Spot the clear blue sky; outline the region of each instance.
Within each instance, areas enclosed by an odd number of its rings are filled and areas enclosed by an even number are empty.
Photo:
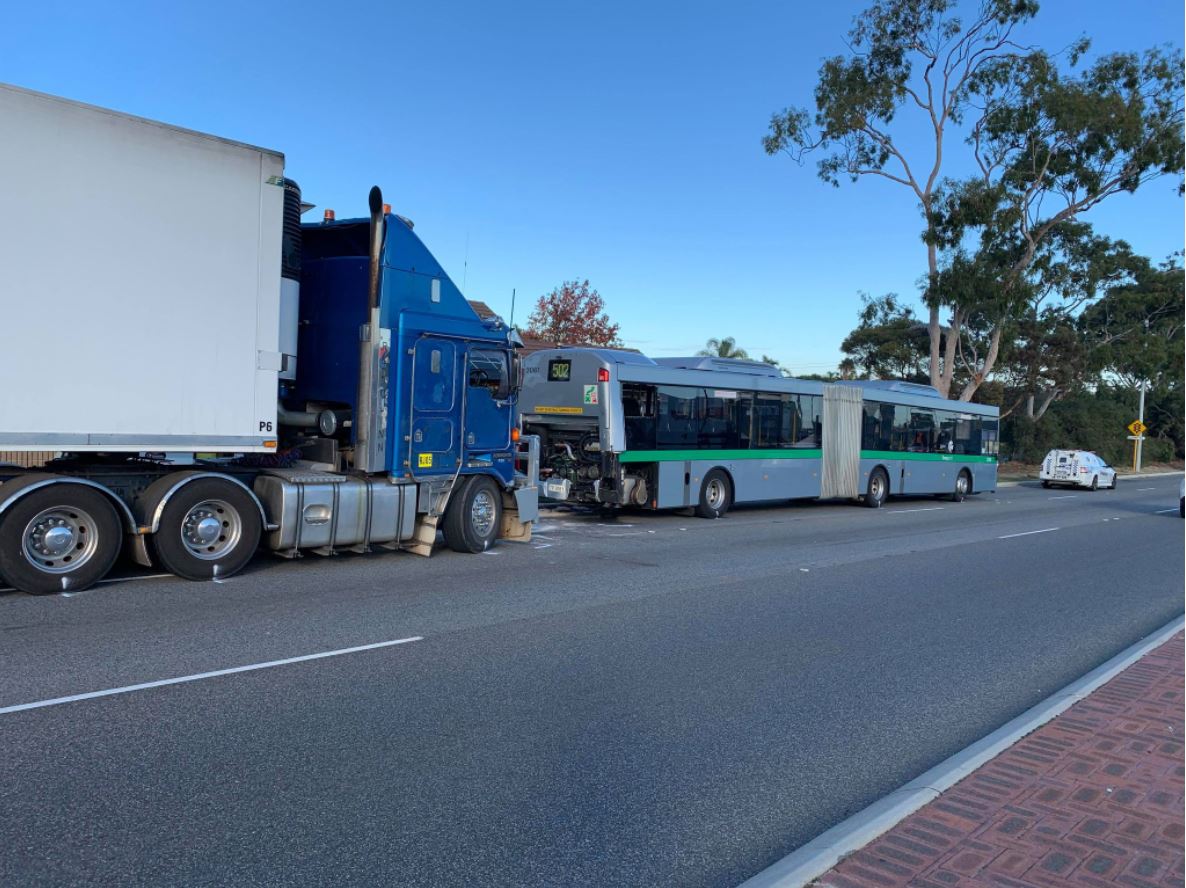
[[[800,373],[835,367],[840,340],[854,325],[860,292],[915,294],[924,263],[914,202],[900,186],[869,180],[833,189],[787,159],[766,157],[759,145],[772,111],[809,102],[820,58],[844,50],[841,39],[862,2],[565,2],[144,3],[11,2],[0,9],[0,80],[281,150],[308,200],[346,216],[363,214],[368,186],[378,183],[470,297],[482,299],[507,316],[512,288],[518,288],[517,320],[524,320],[535,298],[567,278],[587,278],[601,292],[627,343],[655,355],[691,353],[710,336],[732,335],[753,354],[771,354]],[[1182,40],[1182,0],[1043,0],[1039,18],[1022,36],[1052,48],[1087,33],[1097,51],[1128,50]],[[1158,260],[1183,246],[1183,206],[1173,181],[1161,180],[1136,196],[1117,198],[1092,217],[1098,228]]]

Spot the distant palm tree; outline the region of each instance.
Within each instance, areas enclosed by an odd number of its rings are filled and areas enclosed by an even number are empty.
[[[748,353],[743,349],[737,347],[734,337],[710,338],[706,344],[706,348],[699,351],[697,355],[723,358],[748,359]]]

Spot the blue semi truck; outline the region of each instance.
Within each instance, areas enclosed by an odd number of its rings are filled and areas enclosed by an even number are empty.
[[[453,550],[478,553],[500,539],[527,540],[537,513],[538,443],[519,434],[516,411],[521,374],[513,331],[498,318],[480,318],[403,217],[392,212],[374,187],[362,218],[304,223],[301,189],[285,176],[281,154],[0,84],[0,126],[15,136],[0,147],[0,190],[21,207],[21,218],[0,225],[0,452],[51,452],[55,457],[34,469],[0,464],[0,580],[29,593],[77,591],[106,576],[121,554],[192,580],[228,576],[243,567],[262,546],[284,557],[389,548],[429,555],[440,531]],[[54,236],[66,201],[78,219],[95,212],[86,243],[64,254]]]

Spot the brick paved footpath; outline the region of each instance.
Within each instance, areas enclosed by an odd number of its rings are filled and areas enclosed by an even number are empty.
[[[1093,888],[1183,886],[1184,801],[1184,641],[1181,633],[1039,729],[1030,734],[863,849],[851,855],[814,883],[821,888],[1004,886],[1087,886]]]

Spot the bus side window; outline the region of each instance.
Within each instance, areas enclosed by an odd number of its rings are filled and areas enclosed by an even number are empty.
[[[935,437],[934,433],[935,419],[932,411],[915,408],[911,408],[909,432],[909,440],[908,451],[913,452],[932,452]]]
[[[627,450],[649,450],[655,448],[655,389],[650,387],[624,385],[622,391],[622,402]]]
[[[822,399],[815,395],[797,395],[801,418],[796,444],[793,446],[807,448],[821,448],[822,432],[821,411]]]

